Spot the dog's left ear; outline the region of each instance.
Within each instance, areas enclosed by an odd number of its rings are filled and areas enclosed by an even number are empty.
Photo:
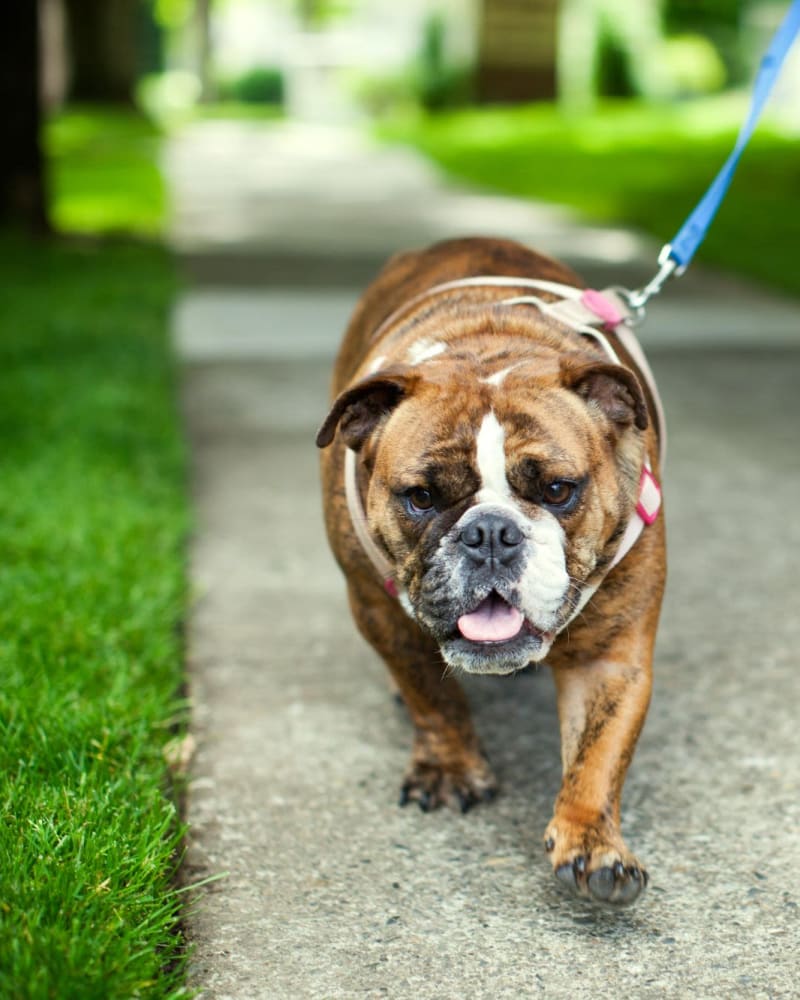
[[[393,410],[419,379],[418,375],[409,373],[407,369],[401,368],[386,370],[364,379],[342,392],[334,402],[316,437],[317,447],[324,448],[333,441],[338,426],[346,445],[353,450],[357,451],[383,418]]]
[[[647,407],[641,385],[633,372],[625,367],[609,363],[576,363],[568,358],[562,363],[562,377],[565,386],[576,392],[589,403],[596,405],[608,418],[622,428],[633,424],[640,430],[646,430],[649,421]]]

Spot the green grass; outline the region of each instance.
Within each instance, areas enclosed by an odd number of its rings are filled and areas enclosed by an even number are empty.
[[[165,998],[183,996],[179,896],[172,887],[182,835],[162,750],[185,717],[179,698],[183,656],[180,627],[185,601],[184,547],[188,524],[184,490],[185,461],[174,404],[174,376],[165,334],[174,278],[169,258],[161,249],[123,245],[79,249],[26,243],[6,236],[0,239],[4,279],[0,296],[0,732],[0,996],[12,998]]]
[[[740,98],[719,99],[660,108],[633,103],[603,104],[593,115],[562,117],[552,105],[481,109],[429,116],[397,117],[378,128],[382,139],[413,144],[455,176],[485,188],[571,206],[597,221],[631,224],[666,242],[672,238],[731,150],[745,107]],[[795,263],[800,239],[800,143],[762,128],[745,152],[734,182],[697,258],[773,284],[800,294],[800,274]]]
[[[76,107],[65,110],[48,122],[44,130],[43,141],[49,165],[50,215],[56,229],[75,233],[122,232],[148,236],[160,234],[163,230],[167,208],[166,190],[158,166],[158,159],[161,135],[157,127],[136,111],[109,107],[89,108]]]

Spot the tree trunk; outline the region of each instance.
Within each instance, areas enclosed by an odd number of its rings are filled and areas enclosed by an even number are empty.
[[[0,222],[21,225],[31,230],[42,232],[47,229],[42,160],[39,142],[40,121],[39,70],[39,52],[40,48],[38,4],[33,0],[8,4],[4,12],[3,30],[0,34],[0,105],[4,113],[4,129],[3,154],[0,158]]]
[[[477,81],[478,97],[482,102],[512,102],[553,99],[556,91],[556,28],[557,0],[482,0],[481,8]]]
[[[138,0],[66,0],[71,68],[70,96],[72,100],[92,102],[102,101],[126,103],[132,101],[137,72],[136,34]]]

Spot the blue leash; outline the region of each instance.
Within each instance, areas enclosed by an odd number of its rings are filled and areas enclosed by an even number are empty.
[[[628,303],[640,320],[644,314],[644,307],[650,298],[658,293],[670,276],[679,276],[685,271],[705,236],[728,189],[743,151],[750,139],[780,72],[786,57],[800,31],[800,0],[793,1],[760,64],[748,115],[738,135],[734,148],[702,198],[671,242],[663,247],[658,258],[660,271],[645,288],[627,293]]]

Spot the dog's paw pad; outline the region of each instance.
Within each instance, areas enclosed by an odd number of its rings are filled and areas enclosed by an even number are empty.
[[[496,796],[497,787],[495,779],[488,765],[481,761],[479,765],[468,768],[448,768],[441,764],[428,762],[414,762],[406,776],[400,792],[399,805],[404,806],[415,801],[423,812],[427,812],[444,805],[464,814],[474,805],[492,800]]]
[[[589,895],[597,901],[617,905],[628,905],[636,900],[647,885],[648,879],[647,873],[637,865],[624,866],[621,862],[617,862],[612,866],[604,866],[596,870],[588,877],[587,884]]]
[[[616,906],[623,906],[631,904],[637,899],[648,884],[648,876],[646,871],[636,864],[625,866],[620,860],[612,865],[604,865],[593,870],[585,857],[579,856],[571,862],[560,865],[555,871],[556,878],[576,894],[600,903]]]
[[[585,871],[585,858],[579,857],[570,863],[564,864],[555,869],[555,874],[558,880],[575,892],[579,891],[580,883]]]
[[[627,849],[618,834],[607,839],[599,829],[591,828],[569,831],[575,836],[568,836],[566,830],[553,823],[548,829],[545,838],[545,849],[550,855],[557,880],[577,895],[599,903],[614,906],[626,906],[637,900],[647,886],[649,881],[647,872]]]

